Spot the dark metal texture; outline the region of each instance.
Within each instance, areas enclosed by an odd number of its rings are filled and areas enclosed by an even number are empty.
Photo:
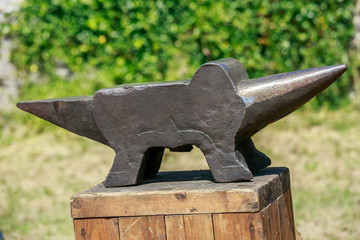
[[[131,185],[140,183],[144,177],[151,177],[159,171],[164,149],[168,148],[173,151],[190,151],[193,145],[199,147],[205,156],[214,178],[218,182],[226,182],[248,180],[253,177],[252,173],[271,164],[270,159],[256,149],[250,137],[269,124],[285,116],[298,108],[329,86],[347,69],[345,65],[330,66],[268,76],[249,80],[245,68],[237,60],[229,58],[207,63],[198,69],[191,80],[172,82],[131,85],[122,85],[97,91],[94,96],[88,96],[21,102],[16,105],[21,109],[29,112],[70,131],[110,146],[116,153],[113,165],[104,183],[108,187]]]

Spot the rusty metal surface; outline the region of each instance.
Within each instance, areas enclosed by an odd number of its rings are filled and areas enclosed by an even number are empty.
[[[249,79],[245,69],[237,60],[229,58],[203,64],[196,72],[191,80],[161,83],[122,85],[97,91],[93,96],[88,96],[21,102],[17,104],[18,108],[33,114],[79,135],[84,136],[107,145],[114,149],[116,153],[113,165],[104,183],[108,187],[112,187],[139,184],[145,178],[155,175],[159,171],[164,149],[168,148],[173,151],[190,151],[193,145],[198,146],[205,156],[215,181],[226,182],[248,180],[254,177],[252,173],[269,165],[271,161],[267,156],[256,149],[250,137],[269,124],[283,117],[297,109],[326,88],[339,78],[346,69],[345,65],[328,66],[269,76],[253,79]]]

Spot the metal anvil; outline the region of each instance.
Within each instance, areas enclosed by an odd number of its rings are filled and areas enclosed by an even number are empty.
[[[254,177],[252,173],[271,164],[270,159],[256,149],[250,137],[269,124],[291,113],[332,84],[347,69],[345,65],[328,66],[250,79],[243,65],[235,59],[229,58],[203,64],[189,80],[171,82],[125,85],[99,90],[92,96],[85,96],[22,102],[16,104],[19,108],[75,133],[105,144],[114,149],[116,153],[113,165],[103,184],[107,187],[112,187],[139,184],[145,176],[146,178],[156,175],[159,170],[165,148],[175,151],[190,151],[193,145],[198,146],[205,156],[215,181],[220,182],[227,182],[248,180]]]

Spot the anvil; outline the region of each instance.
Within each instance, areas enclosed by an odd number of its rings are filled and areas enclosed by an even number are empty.
[[[332,84],[347,69],[346,65],[327,66],[250,79],[243,65],[235,59],[228,58],[206,63],[199,67],[191,79],[182,81],[127,85],[122,85],[99,90],[92,96],[85,96],[21,102],[17,104],[19,108],[75,133],[107,145],[115,150],[116,155],[110,171],[104,183],[106,187],[133,185],[140,183],[142,179],[154,176],[159,170],[165,148],[175,151],[190,151],[194,145],[200,148],[205,157],[216,182],[246,181],[253,177],[252,173],[271,164],[270,158],[256,149],[251,139],[253,135],[266,126],[294,111]]]

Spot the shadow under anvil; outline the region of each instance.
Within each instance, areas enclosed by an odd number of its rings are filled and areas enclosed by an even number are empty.
[[[189,171],[174,171],[160,172],[154,177],[146,179],[143,181],[142,185],[157,182],[170,182],[189,181],[204,180],[208,180],[213,182],[216,183],[212,175],[210,170],[193,170]],[[254,179],[250,180],[239,182],[237,183],[245,183],[252,182],[256,181],[255,178],[261,176],[277,174],[278,175],[283,172],[287,170],[289,170],[285,167],[268,167],[255,172],[254,177]],[[223,183],[217,183],[220,184],[225,184]]]
[[[269,177],[273,178],[274,175],[278,175],[281,179],[284,174],[286,175],[289,174],[289,169],[285,167],[267,167],[269,168],[262,169],[256,172],[253,179],[246,181],[225,183],[221,183],[215,182],[210,170],[203,170],[181,171],[159,172],[155,177],[149,178],[144,180],[141,184],[132,186],[104,188],[103,183],[96,186],[104,189],[102,191],[108,192],[115,191],[124,192],[131,191],[136,189],[136,191],[143,190],[151,190],[149,189],[158,190],[163,190],[180,189],[186,186],[192,185],[192,189],[203,188],[207,186],[213,186],[215,185],[222,186],[227,189],[236,186],[236,188],[251,188],[260,183],[268,181]],[[286,182],[281,184],[285,185],[290,183]]]

